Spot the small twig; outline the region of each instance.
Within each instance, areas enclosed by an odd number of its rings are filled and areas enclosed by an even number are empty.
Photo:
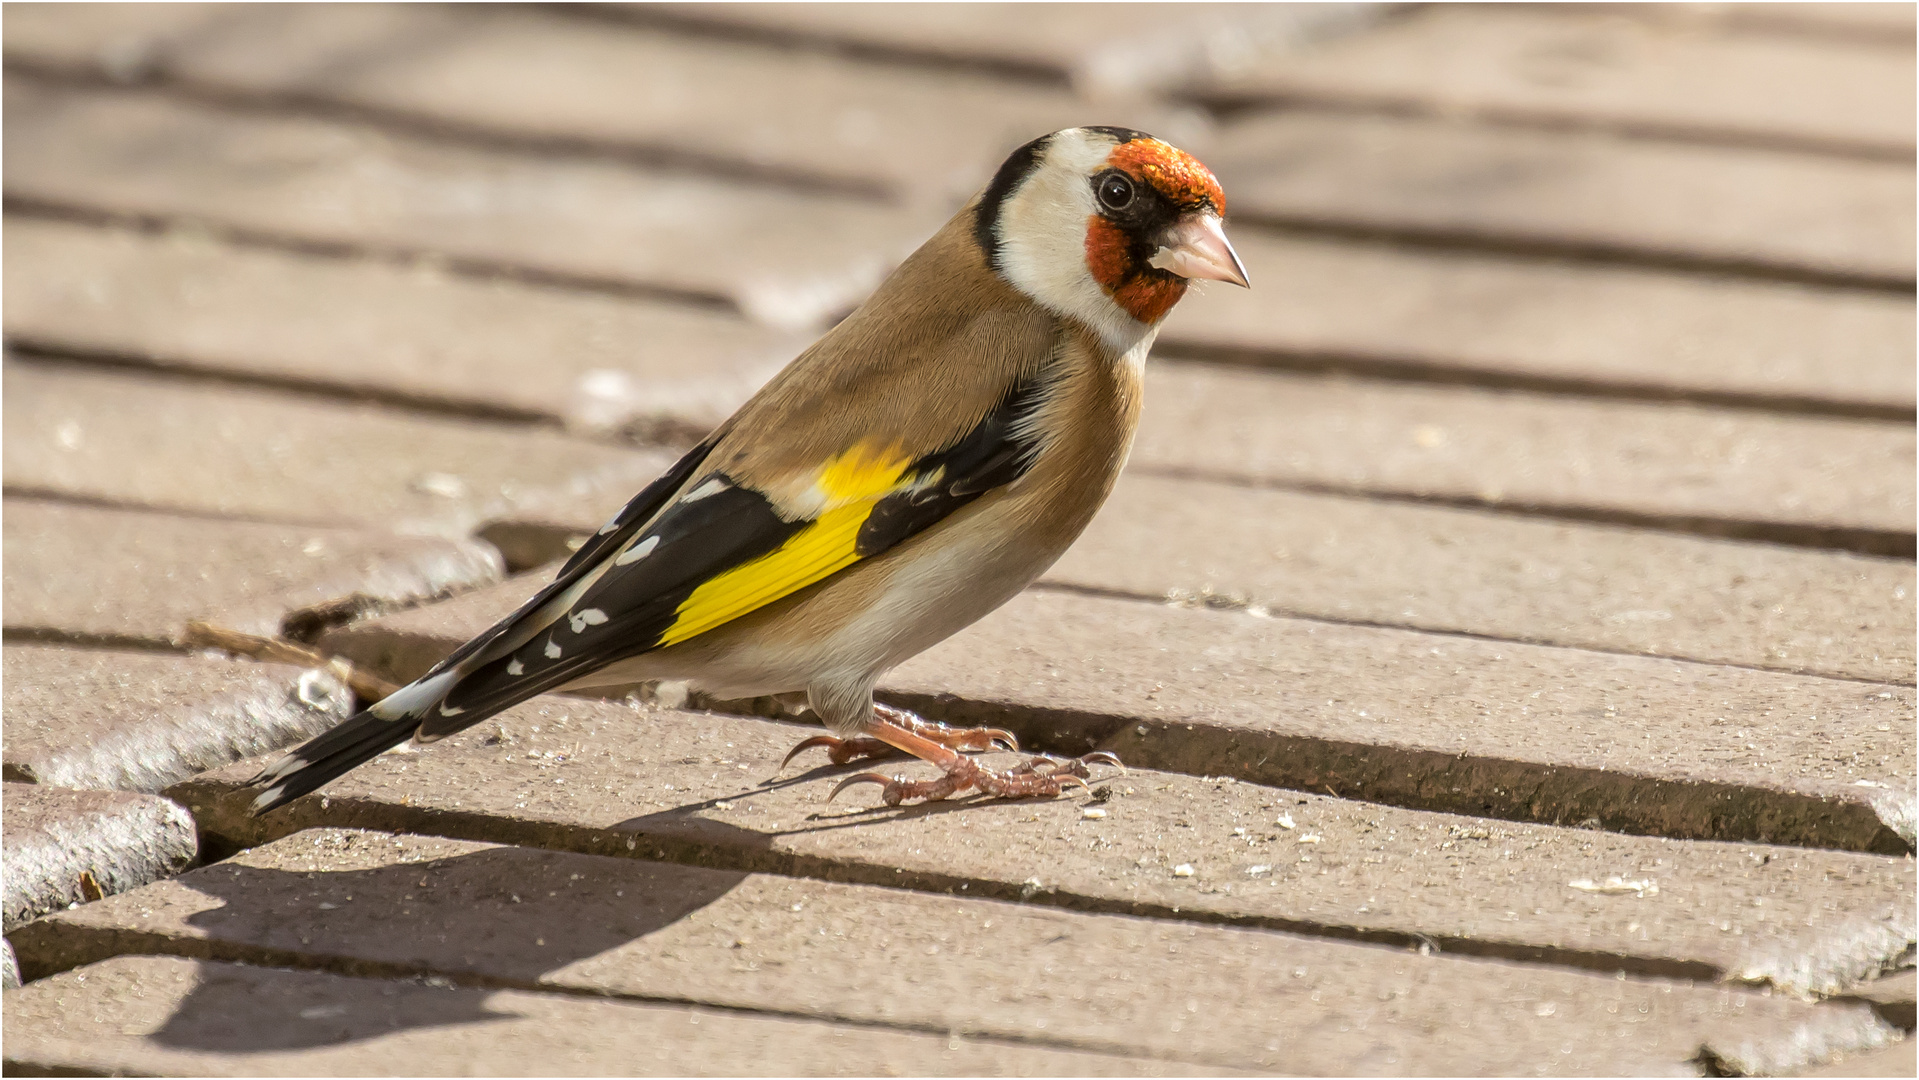
[[[287,640],[244,633],[193,619],[186,624],[184,640],[187,645],[218,649],[228,653],[263,661],[287,663],[305,667],[326,669],[340,679],[364,702],[377,702],[399,689],[397,685],[359,669],[342,657],[329,655],[311,647]]]

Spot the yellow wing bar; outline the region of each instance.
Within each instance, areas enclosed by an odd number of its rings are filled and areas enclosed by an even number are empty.
[[[819,472],[814,485],[826,497],[826,508],[812,523],[773,552],[722,573],[701,584],[677,609],[675,622],[658,639],[661,646],[675,644],[723,624],[821,580],[859,560],[856,546],[859,530],[880,500],[895,491],[910,461],[899,456],[897,447],[875,452],[862,444],[827,463]]]

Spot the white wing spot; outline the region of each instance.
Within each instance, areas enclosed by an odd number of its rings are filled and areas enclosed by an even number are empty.
[[[586,609],[569,615],[569,620],[572,631],[576,634],[582,633],[586,626],[604,624],[609,620],[601,609]]]
[[[524,674],[524,667],[520,660],[516,658],[509,661],[507,668],[507,673],[511,676],[519,676]]]
[[[660,538],[656,535],[648,537],[629,548],[615,560],[616,567],[630,564],[646,557],[658,546]]]
[[[616,531],[620,526],[617,514],[615,517],[607,522],[597,531],[597,535],[606,535]]]
[[[465,708],[449,708],[445,705],[441,705],[438,710],[441,716],[456,716],[465,712]]]
[[[685,504],[703,499],[728,489],[731,485],[723,479],[717,477],[708,480],[683,496],[680,501]]]
[[[562,650],[560,646],[555,643],[550,638],[544,649],[544,655],[550,659],[559,659],[562,655]]]

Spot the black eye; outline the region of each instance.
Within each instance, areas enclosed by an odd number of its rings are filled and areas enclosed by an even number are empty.
[[[1118,173],[1109,173],[1098,181],[1097,192],[1100,202],[1108,209],[1116,211],[1125,209],[1133,202],[1135,194],[1133,184],[1124,176]]]

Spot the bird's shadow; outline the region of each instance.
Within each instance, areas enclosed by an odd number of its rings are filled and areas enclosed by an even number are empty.
[[[539,848],[493,847],[421,862],[390,861],[367,869],[295,871],[231,861],[193,871],[176,882],[220,902],[184,920],[211,949],[182,945],[188,954],[264,954],[322,972],[239,972],[220,965],[204,965],[193,988],[152,1038],[162,1045],[201,1051],[240,1053],[310,1048],[376,1037],[404,1029],[485,1022],[515,1016],[487,1007],[490,990],[399,981],[432,977],[504,987],[539,988],[543,977],[580,961],[628,946],[714,903],[749,875],[742,871],[631,859],[610,860]],[[394,839],[378,834],[352,834],[349,843],[388,846]]]

